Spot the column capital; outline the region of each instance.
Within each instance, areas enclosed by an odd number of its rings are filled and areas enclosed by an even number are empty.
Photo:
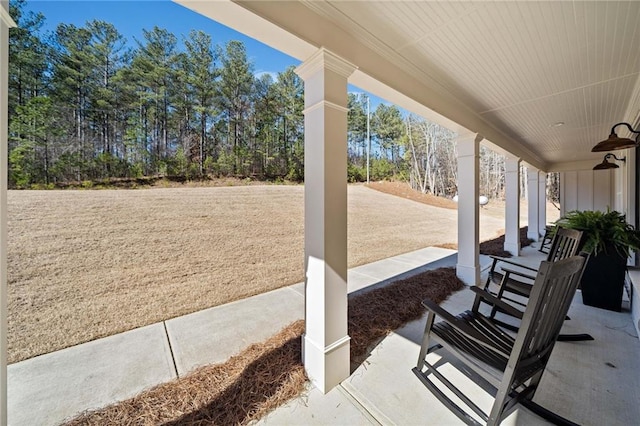
[[[530,181],[538,181],[539,179],[539,171],[536,169],[530,166],[527,166],[527,180]]]
[[[475,141],[478,145],[483,139],[484,141],[484,137],[478,133],[468,132],[470,133],[460,133],[455,137],[456,142],[469,141]]]
[[[519,164],[522,160],[521,157],[518,156],[507,152],[504,155],[506,160],[509,161],[517,161]]]
[[[508,173],[519,173],[520,166],[521,160],[519,157],[505,155],[505,172]]]
[[[343,59],[334,53],[323,47],[315,52],[312,56],[308,58],[299,66],[295,70],[296,74],[304,80],[305,80],[314,75],[319,71],[326,68],[346,78],[347,78],[358,68],[355,65]]]
[[[479,149],[480,141],[484,138],[477,134],[466,134],[464,135],[458,135],[456,138],[457,152],[458,158],[472,156],[479,156]]]
[[[317,103],[307,108],[302,111],[304,115],[306,115],[311,112],[318,109],[325,108],[330,108],[344,113],[348,113],[349,109],[341,105],[325,100]]]

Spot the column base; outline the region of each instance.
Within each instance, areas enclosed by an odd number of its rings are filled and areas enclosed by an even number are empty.
[[[480,268],[479,264],[472,266],[468,266],[457,264],[456,269],[456,274],[465,284],[471,286],[480,284]]]
[[[520,249],[519,244],[509,243],[505,243],[504,246],[504,250],[509,252],[513,255],[515,256],[519,256],[520,254]]]
[[[303,362],[308,376],[311,382],[324,394],[339,384],[350,376],[350,337],[346,336],[330,345],[324,348],[317,344],[305,333],[302,343]]]
[[[528,229],[527,236],[527,237],[535,242],[539,241],[540,237],[539,233],[535,230],[529,231]]]

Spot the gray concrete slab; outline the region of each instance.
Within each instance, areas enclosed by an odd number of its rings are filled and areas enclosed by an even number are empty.
[[[341,385],[360,403],[384,424],[460,424],[457,417],[444,408],[424,387],[410,370],[416,363],[419,347],[416,342],[420,340],[425,320],[411,322],[401,329],[387,337],[375,347],[366,361]]]
[[[390,275],[388,278],[374,281],[370,283],[365,277],[366,269],[362,269],[356,272],[351,270],[351,274],[355,277],[362,276],[363,283],[359,286],[357,280],[349,284],[349,293],[361,293],[383,287],[395,281],[403,279],[426,271],[443,267],[454,267],[457,261],[457,255],[454,254],[429,262],[417,267],[410,266],[406,262],[404,269],[397,267],[403,262],[397,262],[392,259],[387,259],[386,266],[395,273]],[[376,268],[384,268],[386,264],[376,265]]]
[[[519,256],[515,256],[509,259],[537,269],[541,261],[546,260],[547,254],[539,251],[535,246],[528,246],[521,249],[521,252]]]
[[[404,254],[374,262],[351,269],[351,271],[382,281],[392,278],[400,278],[408,273],[416,273],[423,269],[431,269],[439,267],[441,262],[443,266],[455,265],[455,251],[451,250],[433,247],[429,247],[413,252]]]
[[[170,380],[176,377],[173,363],[163,323],[159,323],[40,356],[8,366],[8,424],[14,426],[53,425],[86,410],[98,408],[133,396],[145,389]]]
[[[545,407],[579,424],[592,425],[621,425],[636,424],[640,416],[638,374],[640,370],[640,344],[628,312],[617,313],[584,306],[578,292],[569,313],[572,319],[563,326],[563,333],[591,333],[596,340],[592,342],[558,342],[555,348],[539,389],[534,400]],[[361,404],[385,424],[462,424],[418,380],[409,370],[415,365],[424,324],[424,317],[397,330],[378,344],[369,357],[342,385]],[[453,369],[452,360],[445,355],[442,361],[455,379],[455,384],[487,411],[494,399],[487,391]],[[506,425],[543,425],[549,423],[520,406],[502,423]],[[454,314],[470,308],[474,294],[466,289],[455,294],[441,305]]]
[[[251,344],[265,340],[290,323],[304,317],[304,297],[294,289],[286,287],[225,305],[212,308],[166,321],[166,325],[179,375],[183,375],[199,366],[222,362]]]
[[[378,281],[383,281],[399,275],[414,268],[409,264],[404,262],[400,262],[390,258],[360,266],[356,268],[353,268],[353,271],[366,276],[374,278]]]
[[[416,364],[425,318],[408,324],[390,335],[377,345],[369,357],[342,385],[360,403],[384,424],[423,425],[453,425],[464,424],[427,389],[411,371]],[[454,378],[454,382],[484,410],[489,410],[493,400],[488,392],[451,366],[445,365],[446,371]],[[443,303],[444,307],[452,312],[468,309],[473,299],[473,293],[466,289],[457,293]],[[504,425],[524,424],[529,425],[540,425],[548,424],[525,409],[518,409],[503,421]],[[437,362],[439,355],[432,355],[432,362]],[[444,358],[445,363],[451,361]]]
[[[289,286],[289,288],[297,292],[301,295],[304,296],[305,294],[305,284],[306,283],[303,282],[299,283]]]
[[[453,253],[455,254],[450,254],[443,257],[426,262],[424,266],[418,268],[423,271],[436,269],[442,267],[455,267],[457,263],[457,253]]]
[[[354,400],[340,385],[324,395],[310,384],[304,395],[291,401],[272,412],[255,424],[260,425],[375,425],[379,425],[375,418]]]
[[[342,385],[361,404],[378,418],[382,424],[410,425],[415,424],[459,424],[458,418],[441,405],[435,397],[429,393],[411,371],[417,359],[418,345],[397,334],[393,333],[378,344],[369,357]]]
[[[355,270],[348,270],[347,280],[348,294],[362,289],[378,283],[380,281],[379,279]]]
[[[393,260],[407,263],[415,267],[421,266],[447,257],[457,253],[456,249],[454,250],[436,247],[428,247],[426,248],[403,254],[392,257]]]

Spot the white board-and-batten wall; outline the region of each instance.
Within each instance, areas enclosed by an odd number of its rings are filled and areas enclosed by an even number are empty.
[[[616,171],[617,169],[611,170],[585,170],[561,172],[560,179],[560,194],[561,216],[565,215],[568,211],[578,210],[582,211],[589,210],[594,210],[606,212],[607,209],[616,210],[626,213],[626,203],[624,191],[624,185],[620,185],[622,180]]]

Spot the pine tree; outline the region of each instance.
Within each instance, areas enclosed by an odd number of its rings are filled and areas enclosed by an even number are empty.
[[[88,55],[93,68],[93,84],[91,85],[94,89],[90,95],[91,111],[94,123],[99,130],[101,142],[99,149],[102,153],[110,157],[118,154],[122,156],[123,152],[116,153],[116,123],[114,119],[117,115],[119,89],[116,85],[119,81],[114,79],[117,72],[124,64],[126,52],[125,47],[126,41],[113,25],[107,22],[94,20],[87,24],[87,30],[91,35]]]
[[[253,72],[253,65],[248,61],[244,44],[240,41],[232,40],[226,44],[222,57],[221,79],[218,92],[217,101],[227,126],[227,141],[226,152],[232,159],[231,170],[234,175],[242,172],[247,150],[245,132],[247,125],[246,119],[250,108],[250,98],[254,81]]]
[[[285,169],[287,178],[294,180],[302,180],[304,175],[304,118],[302,113],[304,106],[304,88],[302,80],[295,74],[293,66],[278,74],[278,78],[276,83],[277,99],[281,113],[282,131],[282,145],[283,149],[282,154],[285,159]]]
[[[49,46],[41,40],[39,33],[46,18],[40,13],[25,13],[24,8],[26,0],[11,0],[10,5],[10,13],[18,25],[10,30],[9,45],[9,114],[10,118],[15,112],[17,107],[25,105],[33,97],[45,95],[45,89],[47,85],[47,74],[49,67],[47,59],[49,52]]]
[[[177,42],[176,36],[166,30],[156,26],[151,31],[143,29],[144,43],[138,42],[139,47],[135,52],[132,60],[133,76],[137,79],[139,86],[138,94],[140,98],[140,103],[143,110],[141,114],[143,125],[144,140],[149,140],[156,172],[163,172],[163,165],[169,152],[169,142],[170,100],[174,95],[174,84],[178,58],[176,50]]]
[[[89,119],[90,111],[90,95],[93,89],[93,83],[94,67],[89,50],[91,35],[87,29],[77,27],[73,25],[60,24],[56,29],[54,40],[55,53],[53,67],[53,78],[52,99],[61,113],[70,149],[77,154],[77,168],[76,173],[77,179],[85,178],[86,171],[90,168],[89,163],[94,159],[94,150]]]
[[[214,103],[219,73],[215,63],[217,58],[211,43],[211,37],[202,31],[191,31],[185,42],[186,52],[187,80],[190,96],[194,103],[194,116],[197,128],[198,139],[198,151],[190,154],[198,159],[199,172],[202,176],[204,170],[204,164],[208,149],[208,130],[211,118],[215,115]]]

